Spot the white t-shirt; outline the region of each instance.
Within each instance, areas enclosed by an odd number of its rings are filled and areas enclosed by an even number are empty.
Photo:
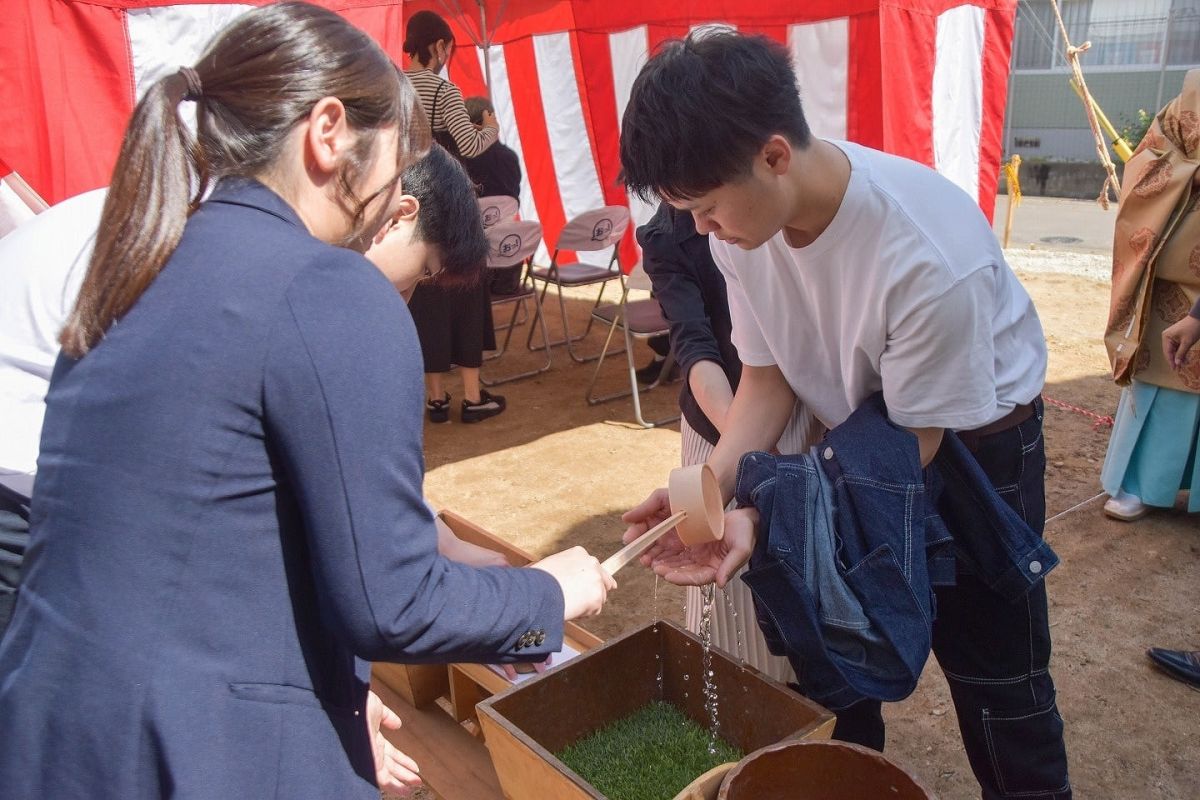
[[[799,399],[827,426],[839,425],[869,396],[882,389],[892,422],[905,426],[969,430],[989,424],[1036,397],[1044,383],[1047,355],[1043,332],[1031,300],[1004,259],[990,226],[973,200],[950,181],[918,163],[850,143],[834,142],[849,157],[851,174],[845,196],[833,220],[815,241],[803,248],[790,248],[781,232],[759,248],[748,252],[710,237],[712,255],[726,278],[735,345],[744,364],[755,366],[778,365]]]
[[[74,304],[89,261],[107,190],[98,189],[61,202],[27,221],[0,240],[0,476],[28,476],[35,473],[49,379],[59,353],[58,337]],[[5,480],[5,484],[20,489],[21,481]]]

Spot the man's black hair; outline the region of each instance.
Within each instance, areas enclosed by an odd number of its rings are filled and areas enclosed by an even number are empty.
[[[487,260],[488,244],[473,184],[461,164],[442,147],[434,143],[428,155],[405,170],[401,177],[402,191],[416,198],[420,203],[414,237],[421,241],[438,248],[441,256],[442,270],[436,279],[440,285],[472,285],[480,279]]]
[[[634,83],[623,119],[620,143],[621,178],[631,192],[650,202],[660,197],[682,200],[694,198],[748,174],[754,156],[772,135],[781,134],[799,148],[807,147],[811,138],[788,54],[783,47],[761,36],[748,36],[728,31],[701,31],[663,45],[643,68]]]

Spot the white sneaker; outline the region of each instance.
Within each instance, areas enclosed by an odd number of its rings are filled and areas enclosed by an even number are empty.
[[[1142,518],[1149,512],[1149,508],[1142,502],[1140,498],[1120,489],[1117,494],[1111,497],[1104,505],[1103,509],[1106,515],[1117,520],[1129,522]]]

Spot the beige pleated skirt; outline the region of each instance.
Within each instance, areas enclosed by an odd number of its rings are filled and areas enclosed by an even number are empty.
[[[716,590],[711,619],[712,644],[732,655],[741,657],[744,661],[775,680],[786,683],[796,681],[795,674],[787,658],[771,655],[756,621],[751,592],[739,576],[745,571],[744,566],[726,586],[723,599],[721,590]],[[806,448],[812,427],[812,417],[798,408],[780,440],[778,448],[781,453],[792,454],[800,452]],[[689,466],[705,461],[714,448],[687,424],[686,419],[680,419],[682,466]],[[688,587],[686,593],[685,626],[694,633],[699,631],[703,609],[700,587]]]

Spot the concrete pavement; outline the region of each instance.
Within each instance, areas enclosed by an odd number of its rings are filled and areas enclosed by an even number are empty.
[[[1117,208],[1116,203],[1112,203],[1106,212],[1095,201],[1025,196],[1014,211],[1014,221],[1009,244],[1011,249],[1055,250],[1111,256],[1112,240]],[[1002,240],[1008,197],[1000,194],[997,198],[993,227],[998,239]]]

